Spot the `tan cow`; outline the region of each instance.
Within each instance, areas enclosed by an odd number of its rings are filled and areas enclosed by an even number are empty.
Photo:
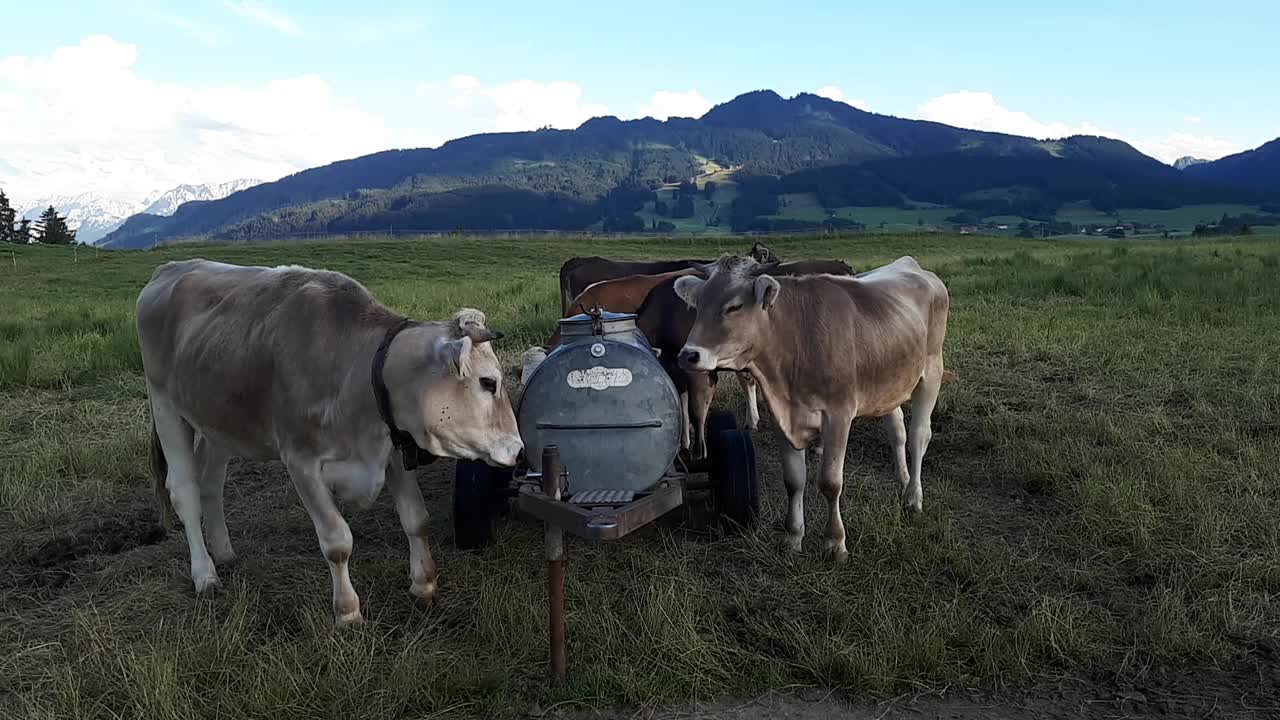
[[[931,417],[943,378],[943,347],[949,307],[948,290],[935,274],[923,269],[911,256],[854,276],[819,275],[776,277],[763,273],[751,258],[724,256],[715,263],[706,279],[691,275],[676,280],[676,293],[697,310],[695,322],[678,361],[691,370],[749,370],[756,379],[783,439],[782,462],[789,503],[786,524],[786,545],[798,551],[804,535],[803,493],[806,475],[804,448],[818,439],[824,448],[819,484],[830,508],[824,549],[838,560],[847,559],[844,528],[839,509],[845,452],[852,420],[862,416],[884,417],[891,441],[905,509],[918,512],[922,509],[921,463],[931,436]],[[911,434],[907,434],[901,404],[912,400]],[[912,457],[909,469],[906,452],[909,442]]]
[[[157,494],[168,522],[169,500],[184,526],[195,590],[200,593],[220,583],[216,566],[235,560],[223,511],[223,485],[229,456],[282,460],[310,517],[332,575],[332,601],[338,626],[362,622],[359,599],[347,574],[353,537],[333,497],[368,505],[387,484],[409,544],[410,593],[430,601],[436,589],[435,569],[427,540],[428,515],[413,470],[422,455],[482,460],[492,465],[513,466],[523,447],[491,341],[501,335],[487,328],[482,312],[465,308],[448,321],[412,321],[384,307],[359,283],[340,273],[296,267],[244,267],[197,259],[161,265],[137,299],[137,325],[153,422],[152,452]],[[200,529],[203,518],[209,546]]]

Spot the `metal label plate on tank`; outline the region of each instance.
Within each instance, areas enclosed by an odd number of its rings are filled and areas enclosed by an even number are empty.
[[[567,373],[566,382],[571,388],[578,389],[588,388],[600,391],[615,387],[625,387],[631,384],[633,379],[631,371],[627,368],[609,368],[601,366],[596,366],[586,370],[574,370]]]

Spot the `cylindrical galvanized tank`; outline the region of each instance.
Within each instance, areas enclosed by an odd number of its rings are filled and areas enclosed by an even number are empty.
[[[568,472],[569,492],[604,489],[641,491],[653,485],[667,470],[680,447],[682,409],[675,388],[643,334],[635,327],[635,314],[602,312],[598,319],[584,313],[560,320],[561,342],[529,377],[516,412],[526,457],[533,471],[541,472],[542,447],[557,444],[563,468]]]

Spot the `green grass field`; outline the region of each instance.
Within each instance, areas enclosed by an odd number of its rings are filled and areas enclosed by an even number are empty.
[[[1116,216],[1109,216],[1085,204],[1066,205],[1058,211],[1057,218],[1061,221],[1082,224],[1105,224],[1115,222],[1136,222],[1146,224],[1161,224],[1171,229],[1190,231],[1198,224],[1214,224],[1225,214],[1234,216],[1246,213],[1258,213],[1259,209],[1254,206],[1231,204],[1190,205],[1166,210],[1126,208],[1118,210]]]
[[[1026,241],[968,236],[870,234],[780,240],[770,245],[785,259],[842,257],[860,271],[908,253],[939,274],[952,293],[946,357],[959,379],[944,386],[924,471],[925,513],[911,521],[900,516],[891,459],[877,421],[860,420],[848,444],[844,501],[850,562],[837,568],[819,559],[825,504],[812,481],[806,493],[808,536],[800,556],[777,550],[784,498],[767,409],[756,441],[764,503],[761,526],[745,536],[723,536],[707,527],[697,504],[610,546],[571,540],[567,566],[568,685],[545,688],[547,607],[541,528],[513,522],[480,554],[459,553],[451,544],[449,460],[421,469],[441,583],[437,604],[423,609],[408,594],[406,544],[389,496],[367,510],[345,509],[355,540],[351,571],[369,625],[355,632],[333,633],[328,572],[306,515],[279,463],[232,463],[227,486],[228,523],[240,557],[215,597],[193,597],[185,540],[157,533],[147,468],[148,417],[132,320],[133,300],[158,262],[194,255],[242,263],[296,263],[348,272],[400,312],[437,319],[466,304],[487,311],[506,364],[550,332],[558,309],[556,269],[570,255],[694,257],[747,249],[751,241],[731,238],[631,241],[459,239],[175,248],[133,253],[22,247],[0,254],[0,610],[0,716],[8,718],[356,718],[509,717],[538,708],[592,708],[755,697],[769,689],[815,687],[872,700],[932,692],[1008,692],[1071,681],[1093,688],[1134,688],[1178,672],[1188,694],[1212,677],[1237,677],[1248,686],[1276,677],[1280,639],[1280,297],[1280,243],[1259,239],[1206,242]],[[1254,706],[1275,707],[1274,681],[1245,699]],[[723,383],[718,402],[742,412],[735,382]]]

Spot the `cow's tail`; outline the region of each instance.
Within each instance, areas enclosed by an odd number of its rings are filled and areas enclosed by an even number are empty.
[[[173,524],[173,510],[166,484],[168,469],[167,460],[157,432],[153,415],[151,422],[150,460],[153,490],[159,513],[161,525],[166,532],[172,530]]]

